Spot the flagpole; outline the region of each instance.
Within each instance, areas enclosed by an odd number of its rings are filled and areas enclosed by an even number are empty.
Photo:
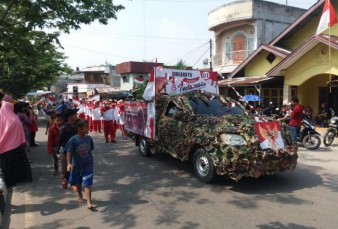
[[[329,80],[330,84],[329,82],[330,88],[329,87],[330,91],[329,89],[330,94],[332,92],[331,81],[331,67],[332,69],[331,62],[331,31],[330,33],[331,29],[331,27],[329,24]]]

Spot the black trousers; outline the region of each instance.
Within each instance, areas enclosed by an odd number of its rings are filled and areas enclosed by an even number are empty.
[[[36,132],[30,132],[30,144],[31,146],[37,144],[35,142]]]

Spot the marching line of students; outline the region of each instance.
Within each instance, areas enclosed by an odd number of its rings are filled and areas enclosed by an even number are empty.
[[[59,161],[61,161],[61,171],[62,177],[61,186],[65,189],[70,183],[70,188],[78,193],[78,203],[84,203],[82,195],[82,186],[84,186],[87,199],[87,205],[89,210],[93,210],[96,208],[92,205],[91,198],[91,187],[93,183],[93,158],[91,152],[94,148],[94,144],[92,139],[88,134],[89,132],[102,133],[103,130],[106,143],[116,143],[115,137],[117,129],[121,130],[123,139],[127,139],[126,133],[124,127],[124,102],[120,100],[116,104],[111,101],[100,101],[86,102],[82,100],[78,104],[77,109],[70,108],[62,109],[62,113],[52,112],[49,113],[50,118],[47,122],[48,138],[48,154],[52,155],[54,170],[53,175],[59,175]]]

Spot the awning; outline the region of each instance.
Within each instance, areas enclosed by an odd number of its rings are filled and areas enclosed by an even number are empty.
[[[111,93],[120,92],[120,87],[99,87],[95,89],[97,93],[101,94],[104,93]]]
[[[127,96],[131,93],[128,91],[118,91],[120,92],[108,93],[107,92],[107,97],[111,97],[118,98],[129,97]]]
[[[218,81],[218,85],[221,86],[226,86],[229,84],[233,86],[253,86],[263,84],[274,80],[276,79],[272,77],[260,76],[255,76],[251,77],[244,77],[232,78],[224,80]]]

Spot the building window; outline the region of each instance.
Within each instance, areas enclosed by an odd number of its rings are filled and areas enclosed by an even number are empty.
[[[247,34],[243,32],[237,32],[233,37],[231,41],[232,42],[226,42],[225,45],[225,59],[223,63],[233,60],[233,63],[240,63],[250,55],[251,55],[254,50],[254,38],[249,38]]]
[[[276,57],[273,53],[269,53],[269,54],[266,58],[266,59],[271,65],[273,62],[276,58]]]
[[[123,83],[128,83],[128,76],[124,75],[123,74],[122,79]]]

